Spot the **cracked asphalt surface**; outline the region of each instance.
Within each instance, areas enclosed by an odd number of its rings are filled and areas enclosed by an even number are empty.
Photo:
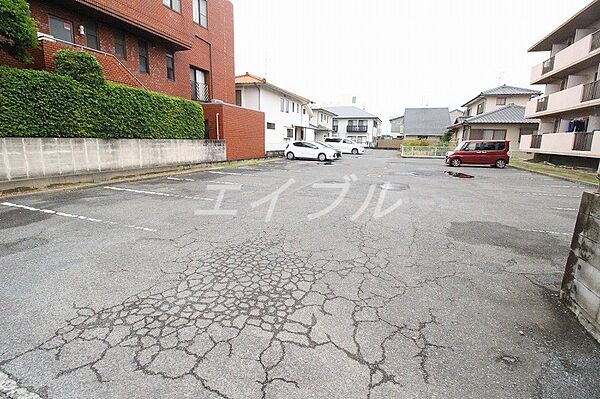
[[[509,168],[504,170],[476,167],[459,168],[475,179],[457,179],[442,173],[447,170],[442,161],[401,159],[394,152],[369,152],[363,157],[348,156],[332,165],[299,161],[279,161],[235,169],[107,185],[125,191],[99,187],[3,199],[0,208],[0,397],[32,398],[444,398],[597,398],[600,394],[600,346],[592,340],[559,301],[557,295],[583,186]],[[236,216],[198,216],[196,211],[214,209],[219,194],[207,186],[222,183],[242,190],[226,192],[220,208],[239,211]],[[316,184],[340,184],[350,180],[352,188],[337,208],[313,221],[308,216],[328,207],[340,196],[340,188],[312,187]],[[265,222],[270,203],[251,205],[290,182],[295,182],[281,193],[270,222]],[[394,205],[393,211],[382,217],[372,217]]]

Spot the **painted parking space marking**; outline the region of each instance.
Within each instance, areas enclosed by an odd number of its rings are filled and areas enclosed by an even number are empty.
[[[197,197],[180,195],[174,194],[157,192],[151,191],[132,189],[116,187],[109,186],[105,186],[104,189],[115,191],[124,192],[134,193],[138,194],[158,196],[163,197],[174,198],[195,200],[210,201],[215,201],[211,198]]]
[[[198,182],[215,184],[226,185],[243,185],[239,183],[228,182],[216,181],[207,181],[197,180],[186,178],[186,179],[170,177],[166,179],[168,180],[184,182]]]
[[[241,176],[258,176],[255,174],[250,174],[240,173],[228,172],[214,171],[210,171],[207,173],[221,175]]]
[[[526,195],[538,196],[553,197],[573,198],[580,198],[580,196],[575,196],[563,194],[545,193],[523,193]]]
[[[578,209],[572,208],[565,208],[555,207],[550,209],[553,209],[551,210],[567,211],[571,211],[575,212],[579,210]]]
[[[569,188],[584,189],[584,187],[573,185],[554,185],[549,187],[554,188]]]
[[[7,374],[0,370],[0,393],[5,395],[11,399],[41,399],[41,397],[35,393],[32,392],[21,386],[17,381]]]
[[[571,233],[558,232],[552,231],[542,230],[530,229],[526,229],[525,231],[537,233],[549,234],[552,235],[570,236],[573,234]]]
[[[238,183],[229,182],[215,181],[206,181],[206,183],[210,183],[220,185],[231,185],[242,186],[242,184]]]
[[[110,221],[94,218],[84,216],[75,214],[66,213],[53,210],[36,208],[34,207],[6,202],[2,202],[0,205],[8,207],[26,210],[33,212],[35,212],[53,215],[91,222],[95,223],[104,224],[121,227],[129,228],[142,231],[151,232],[156,232],[157,230],[140,226],[124,224],[112,221]]]

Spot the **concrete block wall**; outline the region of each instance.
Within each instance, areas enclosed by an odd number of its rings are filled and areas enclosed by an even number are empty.
[[[581,203],[570,252],[562,285],[561,296],[567,305],[576,315],[585,328],[600,342],[600,193],[584,193]]]
[[[158,167],[185,165],[226,161],[226,146],[224,141],[208,140],[113,140],[70,138],[1,138],[0,143],[0,182],[27,179],[115,171],[128,171]]]

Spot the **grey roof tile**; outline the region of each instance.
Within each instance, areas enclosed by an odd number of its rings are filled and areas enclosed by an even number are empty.
[[[335,114],[339,118],[358,118],[375,119],[379,119],[378,117],[363,110],[357,107],[351,106],[334,106],[330,107],[321,107],[324,109]]]
[[[404,135],[427,135],[432,136],[445,134],[447,130],[447,126],[451,123],[449,109],[447,108],[408,108],[405,110],[404,121]]]
[[[494,111],[471,117],[463,121],[462,123],[467,125],[476,124],[536,124],[540,121],[536,119],[529,119],[525,118],[525,107],[514,105],[509,105]]]

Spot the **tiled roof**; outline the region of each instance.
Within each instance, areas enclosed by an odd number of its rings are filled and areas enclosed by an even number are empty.
[[[514,105],[509,105],[494,111],[471,117],[462,122],[464,125],[481,124],[538,124],[540,120],[525,118],[525,107]]]
[[[288,96],[293,97],[299,100],[304,104],[301,105],[307,105],[311,103],[311,100],[292,92],[279,87],[268,82],[266,78],[262,78],[258,76],[248,73],[244,75],[238,76],[235,77],[235,85],[262,85]]]
[[[466,103],[461,106],[465,107],[482,97],[493,96],[520,96],[518,95],[527,96],[535,96],[543,94],[539,91],[525,88],[503,85],[498,87],[484,91],[482,92]]]
[[[378,117],[363,110],[357,107],[351,106],[337,106],[333,107],[323,107],[323,109],[335,114],[339,118],[345,119],[350,118],[380,119]]]
[[[405,135],[427,135],[431,136],[438,135],[440,136],[446,133],[448,125],[451,123],[449,109],[447,108],[406,108],[404,116],[404,131]]]

